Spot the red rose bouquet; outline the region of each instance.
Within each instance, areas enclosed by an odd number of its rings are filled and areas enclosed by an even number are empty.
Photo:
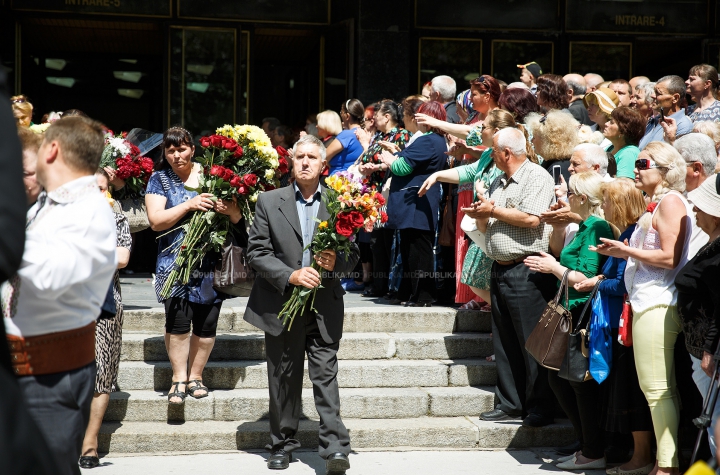
[[[214,195],[214,199],[236,201],[245,219],[251,223],[259,194],[276,188],[277,182],[275,176],[279,163],[276,152],[271,146],[267,135],[259,128],[252,126],[227,126],[217,129],[216,134],[200,138],[200,144],[203,149],[203,155],[195,159],[202,165],[203,171],[198,180],[198,187],[190,190],[199,193],[208,193]],[[176,284],[184,285],[188,283],[192,273],[200,264],[204,256],[210,251],[220,251],[230,228],[230,217],[212,210],[204,212],[195,212],[190,221],[181,226],[185,231],[185,235],[181,243],[177,244],[178,252],[174,268],[169,275],[161,292],[161,296],[167,297]]]
[[[387,215],[379,209],[385,204],[385,200],[375,187],[370,185],[349,173],[338,173],[327,178],[326,183],[328,190],[323,197],[329,216],[328,220],[320,222],[310,245],[313,255],[325,250],[343,251],[346,256],[350,253],[352,244],[358,231],[363,228],[368,232],[372,230],[376,221],[387,222]],[[295,316],[302,314],[306,307],[308,299],[312,298],[310,305],[314,311],[314,300],[318,287],[311,289],[304,287],[296,286],[290,298],[285,304],[278,316],[290,329]],[[313,260],[312,267],[321,273],[321,267]]]
[[[142,156],[138,147],[126,140],[127,134],[123,132],[119,135],[114,135],[111,130],[107,130],[105,137],[105,147],[101,156],[100,165],[101,168],[109,167],[116,170],[116,177],[125,181],[127,189],[126,194],[137,196],[143,196],[148,180],[152,174],[154,166],[152,159]]]

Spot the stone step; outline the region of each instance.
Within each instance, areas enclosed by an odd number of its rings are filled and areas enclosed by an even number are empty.
[[[396,419],[429,416],[439,417],[474,416],[493,408],[494,392],[493,387],[443,387],[439,388],[341,388],[341,417],[357,419]],[[167,391],[135,390],[112,393],[104,421],[202,421],[206,420],[227,421],[264,419],[268,417],[269,396],[267,389],[234,389],[230,390],[212,390],[206,398],[196,399],[188,396],[184,405],[170,407],[167,402]],[[312,389],[305,389],[302,393],[302,417],[318,421]]]
[[[449,359],[485,357],[492,354],[492,340],[488,333],[353,333],[349,332],[343,334],[337,359],[346,360],[397,359]],[[217,337],[210,359],[214,361],[227,360],[260,360],[265,359],[264,333],[245,333],[221,334]],[[121,361],[167,361],[168,357],[163,336],[154,336],[147,333],[124,331],[123,335]]]
[[[495,384],[495,365],[482,359],[428,360],[340,360],[338,372],[339,387],[349,388],[399,387],[487,386]],[[235,360],[231,361],[209,361],[203,375],[204,384],[212,389],[252,389],[267,388],[267,368],[264,360]],[[152,389],[159,390],[166,390],[170,387],[172,374],[169,361],[121,361],[118,377],[118,386],[120,390]],[[312,387],[308,377],[306,362],[305,366],[304,387],[308,388]]]
[[[465,449],[482,448],[502,449],[511,448],[542,447],[566,445],[574,440],[572,428],[566,420],[541,428],[523,428],[519,422],[493,423],[481,421],[474,417],[420,417],[388,421],[384,419],[344,419],[354,449],[369,448],[420,447]],[[192,421],[179,424],[170,424],[163,422],[104,422],[99,437],[99,452],[142,453],[262,449],[270,442],[268,421]],[[318,422],[301,419],[296,437],[304,447],[316,447],[318,442]]]
[[[410,308],[395,306],[373,306],[345,308],[344,332],[383,332],[387,333],[402,332],[420,333],[485,332],[491,332],[490,313],[486,312],[458,310],[446,307]],[[125,309],[123,330],[147,332],[158,334],[164,331],[165,317],[163,307],[145,309]],[[244,307],[230,307],[221,310],[218,323],[218,332],[253,332],[259,330],[243,320]]]

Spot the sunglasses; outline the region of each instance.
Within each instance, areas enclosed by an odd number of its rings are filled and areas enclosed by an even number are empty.
[[[639,159],[635,161],[635,168],[640,171],[641,170],[645,170],[653,168],[663,169],[668,167],[660,167],[655,164],[651,159]]]
[[[10,102],[12,103],[24,103],[28,101],[25,99],[15,99]]]

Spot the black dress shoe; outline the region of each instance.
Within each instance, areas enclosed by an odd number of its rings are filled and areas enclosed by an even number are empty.
[[[292,454],[282,449],[280,449],[273,452],[267,460],[267,468],[274,470],[283,470],[288,468],[290,463],[292,460]]]
[[[91,469],[97,467],[99,464],[99,458],[96,456],[81,456],[78,463],[81,468],[86,469]]]
[[[512,420],[520,420],[520,415],[512,415],[505,412],[499,409],[496,409],[482,413],[481,412],[480,418],[481,420],[495,422],[495,421]]]
[[[551,424],[555,421],[553,418],[545,416],[539,414],[531,413],[523,421],[523,426],[528,427],[536,427],[534,428],[543,427]]]
[[[582,444],[580,441],[576,441],[568,445],[561,447],[555,448],[555,451],[557,454],[565,456],[574,454],[582,449]]]
[[[326,462],[326,475],[344,475],[346,470],[350,469],[350,465],[349,461],[348,456],[343,453],[338,452],[331,455],[327,457]]]

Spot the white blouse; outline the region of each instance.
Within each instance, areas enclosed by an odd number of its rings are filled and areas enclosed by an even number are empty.
[[[627,264],[624,276],[626,286],[633,311],[640,313],[655,307],[676,305],[677,299],[677,293],[675,285],[675,277],[688,261],[689,246],[695,225],[694,215],[692,207],[683,195],[675,191],[672,191],[658,202],[658,207],[664,198],[671,193],[679,197],[685,206],[686,211],[685,223],[686,229],[685,237],[678,237],[684,240],[681,257],[677,266],[672,269],[666,269],[654,266],[629,258]],[[633,233],[629,242],[629,246],[648,250],[660,249],[660,240],[658,232],[651,225],[646,234],[638,225]],[[641,245],[640,240],[644,234],[644,239]],[[657,206],[652,215],[657,211]]]

